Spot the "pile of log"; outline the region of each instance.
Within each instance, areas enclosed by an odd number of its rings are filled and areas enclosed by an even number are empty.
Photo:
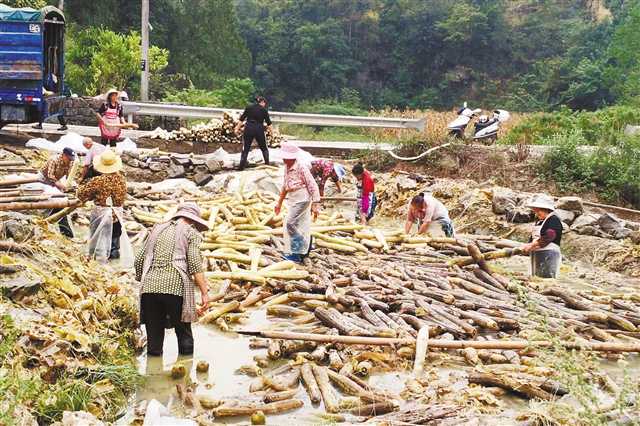
[[[175,140],[179,142],[200,142],[208,144],[235,143],[242,143],[241,133],[236,134],[235,129],[238,122],[231,114],[225,113],[222,119],[213,119],[207,123],[199,123],[189,128],[181,127],[180,129],[169,132],[159,129],[152,132],[147,136],[153,139]],[[284,139],[279,134],[270,128],[267,132],[267,144],[271,147],[279,147]]]
[[[255,363],[240,369],[239,373],[257,376],[249,389],[254,399],[239,401],[233,398],[221,401],[213,411],[217,417],[283,412],[301,407],[300,388],[305,389],[312,404],[322,403],[331,421],[361,421],[384,414],[401,419],[413,412],[394,412],[404,405],[401,398],[370,385],[366,378],[373,373],[397,369],[399,365],[413,363],[419,373],[427,361],[439,360],[468,368],[467,383],[491,389],[499,388],[527,398],[553,400],[567,391],[534,365],[540,352],[555,346],[612,353],[640,351],[640,315],[640,292],[631,289],[609,292],[598,290],[573,291],[553,285],[539,289],[518,273],[508,278],[494,271],[490,261],[520,254],[517,243],[495,237],[462,235],[456,238],[415,237],[353,224],[339,213],[323,215],[312,226],[315,248],[303,266],[281,260],[283,215],[274,214],[275,195],[267,192],[243,192],[242,187],[236,193],[214,195],[193,193],[190,199],[199,204],[211,227],[201,248],[207,261],[206,275],[216,292],[200,321],[225,331],[241,329],[249,308],[265,309],[271,325],[268,330],[257,332],[250,346],[263,352],[254,357]],[[145,202],[138,200],[130,203],[133,216],[148,226],[162,221],[172,214],[178,202]],[[539,336],[574,336],[559,343]],[[426,412],[428,406],[418,406],[417,412]],[[275,368],[283,358],[291,362]],[[543,323],[531,313],[546,317]],[[475,371],[480,367],[491,370]]]

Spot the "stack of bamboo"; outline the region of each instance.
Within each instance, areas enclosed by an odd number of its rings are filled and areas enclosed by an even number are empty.
[[[470,383],[511,390],[530,398],[552,399],[564,392],[561,386],[531,368],[541,348],[552,345],[550,341],[540,342],[541,333],[565,334],[570,329],[575,337],[566,347],[618,352],[639,350],[640,336],[640,293],[634,290],[611,293],[595,291],[574,292],[555,286],[538,291],[517,273],[510,280],[492,270],[489,261],[519,254],[516,243],[498,238],[464,235],[457,238],[411,237],[396,231],[383,231],[351,223],[339,213],[321,215],[312,228],[316,248],[304,267],[280,260],[283,216],[274,214],[275,195],[264,192],[243,192],[242,187],[234,194],[212,195],[192,194],[211,226],[202,247],[208,268],[206,275],[217,290],[201,322],[213,324],[226,331],[243,322],[252,305],[265,309],[273,325],[263,335],[271,340],[256,339],[251,345],[267,353],[255,357],[256,364],[242,369],[242,373],[258,376],[249,390],[260,393],[263,402],[225,400],[213,411],[216,416],[246,415],[257,412],[278,413],[302,406],[297,389],[302,383],[313,403],[322,401],[334,420],[356,421],[398,409],[399,399],[367,384],[366,377],[373,372],[394,369],[401,363],[424,363],[420,357],[473,367],[493,365],[511,367],[468,376]],[[172,214],[177,204],[138,203],[131,213],[147,225],[161,221]],[[428,353],[416,354],[416,342],[423,333],[431,348]],[[290,359],[292,363],[265,373],[277,359]],[[531,307],[546,318],[544,327],[532,315]]]
[[[214,119],[206,123],[200,123],[188,128],[183,127],[178,130],[167,132],[160,129],[152,133],[149,137],[170,140],[175,140],[181,142],[187,141],[194,142],[201,142],[209,144],[216,143],[242,143],[241,137],[235,133],[235,129],[238,122],[231,114],[225,113],[222,119]],[[279,147],[284,139],[277,133],[271,129],[267,131],[267,142],[270,147]]]

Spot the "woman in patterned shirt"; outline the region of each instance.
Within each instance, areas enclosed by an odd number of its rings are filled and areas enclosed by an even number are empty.
[[[202,309],[206,309],[208,302],[208,285],[204,276],[200,246],[202,239],[200,233],[208,229],[208,225],[200,216],[200,211],[195,203],[182,203],[170,221],[154,226],[135,260],[136,280],[141,282],[140,299],[140,322],[145,325],[147,336],[147,355],[162,356],[165,328],[175,328],[178,344],[178,350],[181,355],[193,354],[194,342],[190,323],[195,321],[197,316],[194,291],[197,284],[201,294]]]
[[[100,175],[85,182],[80,186],[77,192],[78,199],[84,203],[90,200],[94,201],[95,207],[91,214],[90,223],[89,255],[104,263],[109,259],[120,259],[121,239],[125,239],[127,246],[125,251],[127,255],[121,266],[129,269],[132,265],[132,251],[127,235],[122,233],[123,211],[124,202],[126,197],[126,182],[124,177],[120,172],[123,168],[121,158],[110,149],[106,149],[100,155],[93,157],[92,166]]]
[[[319,187],[320,197],[324,196],[324,190],[327,180],[330,179],[335,183],[338,193],[342,193],[340,182],[346,174],[344,167],[329,160],[315,160],[311,162],[311,173]]]
[[[300,263],[309,252],[311,247],[311,212],[316,219],[319,209],[320,195],[318,187],[308,167],[297,161],[300,151],[295,145],[283,144],[281,151],[281,155],[285,164],[284,184],[281,191],[279,200],[275,208],[276,215],[280,214],[283,203],[286,197],[288,210],[284,223],[285,259]]]

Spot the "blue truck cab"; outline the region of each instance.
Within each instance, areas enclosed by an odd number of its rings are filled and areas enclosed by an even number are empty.
[[[65,17],[59,9],[49,6],[39,10],[28,8],[13,8],[0,4],[0,128],[9,123],[29,123],[41,121],[56,113],[51,106],[56,104],[60,105],[65,93],[64,80],[64,49]]]

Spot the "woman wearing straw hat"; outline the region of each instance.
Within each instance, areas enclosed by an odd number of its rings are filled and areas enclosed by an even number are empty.
[[[563,229],[562,221],[555,213],[555,207],[553,199],[547,195],[543,194],[537,194],[528,205],[534,212],[538,220],[534,226],[529,243],[522,247],[523,252],[530,254],[531,264],[531,275],[543,278],[556,278],[559,272],[562,258],[560,246]]]
[[[147,355],[162,355],[165,328],[175,328],[179,353],[183,355],[193,354],[194,342],[190,323],[195,321],[197,316],[194,291],[197,284],[201,294],[202,310],[206,309],[208,302],[208,285],[204,275],[200,250],[202,239],[200,233],[208,229],[207,222],[201,218],[199,209],[195,203],[182,203],[169,221],[154,226],[135,260],[136,280],[142,283],[140,294],[140,322],[145,325],[147,336]]]
[[[123,207],[126,196],[126,182],[124,177],[120,172],[123,166],[120,157],[110,149],[107,149],[99,155],[93,158],[92,165],[95,172],[101,174],[87,181],[78,188],[77,196],[83,203],[90,200],[94,201],[95,207],[91,215],[90,222],[89,255],[95,257],[98,261],[105,262],[110,259],[121,259],[121,265],[126,268],[133,267],[133,253],[127,234],[122,232],[123,214]],[[123,252],[121,257],[121,247]]]
[[[115,89],[110,89],[106,95],[106,102],[103,103],[96,114],[101,132],[101,140],[103,145],[111,146],[115,146],[116,142],[119,141],[122,128],[128,127],[137,128],[135,124],[126,122],[124,118],[123,107],[118,100],[120,92]]]
[[[299,161],[300,149],[294,145],[286,143],[281,148],[280,152],[285,166],[284,183],[281,191],[279,200],[275,208],[276,215],[280,214],[283,202],[287,198],[287,215],[284,221],[285,259],[301,263],[304,257],[309,253],[311,246],[311,213],[316,219],[319,209],[320,195],[318,186],[310,172],[309,168]]]

